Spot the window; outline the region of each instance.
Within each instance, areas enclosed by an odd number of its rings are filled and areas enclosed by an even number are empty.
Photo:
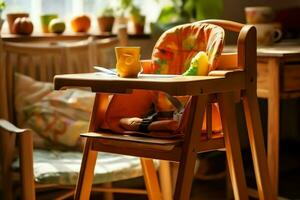
[[[4,19],[7,12],[29,12],[30,16],[34,23],[34,32],[41,32],[40,24],[40,20],[39,18],[41,14],[50,13],[58,13],[59,17],[66,21],[67,31],[71,31],[69,23],[72,17],[81,13],[86,13],[91,17],[92,21],[92,26],[91,31],[96,31],[98,30],[96,21],[96,17],[100,10],[109,5],[115,7],[119,4],[119,0],[6,0],[7,7],[4,11],[3,16]],[[142,13],[146,15],[146,25],[156,20],[159,14],[161,7],[171,2],[171,0],[162,0],[158,1],[148,0],[134,0],[135,5],[138,5],[141,9]],[[7,31],[7,25],[4,25],[3,31]],[[149,30],[149,26],[145,31]]]

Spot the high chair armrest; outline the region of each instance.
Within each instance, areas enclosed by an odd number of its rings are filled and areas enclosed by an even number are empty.
[[[220,76],[227,77],[233,75],[239,74],[240,75],[244,73],[244,70],[238,69],[229,69],[231,70],[225,69],[227,70],[214,70],[209,72],[208,76]]]
[[[17,127],[8,121],[4,119],[0,119],[0,128],[2,128],[2,129],[12,133],[17,133],[19,134],[24,133],[29,130],[27,129],[22,129]]]

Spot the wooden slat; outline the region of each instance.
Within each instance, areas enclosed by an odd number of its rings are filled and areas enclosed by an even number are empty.
[[[115,193],[119,193],[134,194],[147,195],[147,191],[146,190],[138,189],[121,188],[115,188],[117,187],[111,188],[106,188],[94,187],[93,186],[92,191],[97,192],[106,192]]]
[[[211,138],[211,139],[199,142],[198,146],[197,147],[197,152],[203,152],[212,151],[224,148],[225,147],[224,138],[222,137],[218,138]]]
[[[140,157],[151,158],[163,160],[178,161],[181,154],[181,150],[180,146],[169,146],[165,147],[160,145],[142,144],[133,143],[116,141],[107,142],[107,141],[99,139],[93,139],[93,144],[92,149],[95,151],[99,151],[108,152],[112,153],[123,154],[126,152],[126,155],[128,155]],[[142,151],[140,150],[143,149]]]
[[[119,193],[134,194],[147,195],[147,191],[143,189],[139,189],[123,188],[116,187],[110,188],[104,188],[100,186],[102,185],[94,185],[92,189],[93,192],[102,192]],[[64,189],[74,189],[74,186],[63,185],[59,185],[55,184],[53,185],[49,185],[49,188],[53,188],[54,187]],[[47,186],[47,184],[43,184],[43,185],[39,185],[37,186],[42,186],[44,188],[43,186]]]

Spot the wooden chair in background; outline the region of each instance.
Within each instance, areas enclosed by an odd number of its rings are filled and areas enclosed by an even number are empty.
[[[3,120],[4,119],[17,125],[17,119],[15,107],[15,73],[17,72],[31,77],[37,80],[47,82],[52,82],[54,75],[63,73],[80,72],[88,72],[88,65],[90,68],[90,60],[86,58],[80,62],[86,67],[86,70],[77,70],[75,65],[72,69],[65,64],[70,63],[74,60],[68,55],[74,53],[62,43],[40,42],[42,43],[31,43],[5,42],[1,40],[1,85],[1,118],[2,118],[0,127],[9,132],[3,135],[1,128],[1,144],[0,146],[3,153],[1,162],[3,194],[5,199],[12,199],[13,195],[12,189],[13,185],[12,173],[12,164],[15,156],[16,144],[15,139],[19,139],[19,152],[22,186],[26,186],[26,189],[22,189],[22,199],[31,199],[35,198],[35,187],[33,172],[33,148],[32,135],[28,129],[20,129]],[[89,56],[90,40],[81,41],[71,45],[77,52],[75,53],[84,53]],[[82,50],[82,52],[78,52],[78,48]]]
[[[14,77],[15,72],[21,73],[42,81],[52,81],[54,75],[64,73],[69,73],[90,72],[94,64],[101,64],[103,60],[95,58],[103,55],[100,50],[112,48],[117,45],[126,45],[127,39],[127,34],[125,29],[121,29],[118,37],[103,39],[88,38],[88,40],[72,42],[42,43],[37,43],[33,44],[27,43],[13,43],[0,41],[1,50],[0,55],[1,59],[0,82],[1,91],[0,102],[1,107],[0,112],[0,126],[1,170],[2,184],[4,195],[4,199],[12,199],[14,194],[12,190],[14,181],[13,177],[17,174],[12,169],[12,165],[16,149],[19,150],[20,165],[22,193],[21,198],[25,200],[31,200],[35,199],[35,191],[39,191],[54,188],[66,189],[65,193],[60,194],[59,199],[64,199],[73,195],[74,191],[74,185],[65,185],[41,183],[36,182],[34,178],[34,168],[32,133],[29,129],[21,129],[16,127],[9,122],[17,124],[17,118],[15,110]],[[106,176],[104,188],[94,187],[95,191],[105,192],[104,198],[111,200],[113,192],[145,194],[144,190],[137,189],[117,188],[112,188]],[[129,159],[124,158],[123,161],[118,155],[110,159],[106,168],[112,167],[111,159],[118,160],[115,162],[121,162],[130,163]],[[119,178],[125,179],[138,176],[133,174],[129,174]],[[139,170],[137,168],[128,170],[132,170]],[[52,162],[59,162],[58,159]]]
[[[247,125],[259,196],[260,199],[276,199],[272,189],[268,170],[256,92],[256,32],[253,26],[238,23],[224,20],[208,20],[202,22],[222,26],[225,30],[239,33],[237,44],[238,51],[234,54],[223,54],[220,59],[217,70],[211,71],[208,76],[196,77],[184,77],[149,79],[145,78],[141,79],[108,78],[93,74],[83,74],[59,75],[55,77],[55,89],[71,87],[90,87],[92,91],[97,93],[90,122],[89,132],[81,135],[87,139],[75,196],[75,199],[88,199],[91,189],[94,169],[98,151],[130,155],[141,157],[149,199],[161,199],[160,189],[151,159],[158,159],[179,162],[179,169],[174,196],[174,199],[184,200],[189,199],[197,153],[216,150],[225,148],[235,199],[248,199],[248,193],[244,174],[235,114],[235,103],[240,101],[243,103]],[[106,92],[113,93],[129,93],[133,89],[159,90],[174,96],[191,95],[191,105],[189,113],[186,117],[187,123],[187,128],[183,138],[175,139],[162,139],[115,134],[101,130],[101,126],[108,103]],[[223,130],[223,134],[208,134],[205,138],[200,133],[205,111],[207,112],[207,121],[208,133],[210,133],[211,113],[210,106],[214,101],[219,104]]]
[[[31,43],[3,42],[3,48],[2,46],[5,62],[5,63],[9,69],[15,68],[17,72],[27,75],[41,81],[48,82],[52,82],[54,75],[59,74],[68,73],[91,72],[91,56],[90,51],[91,45],[91,41],[89,38],[88,40],[76,42],[41,42]]]

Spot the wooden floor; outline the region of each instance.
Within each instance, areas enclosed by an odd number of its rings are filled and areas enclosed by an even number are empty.
[[[279,194],[283,197],[289,199],[300,199],[300,189],[299,191],[300,183],[300,148],[297,148],[300,146],[300,142],[290,141],[283,141],[281,144],[280,177]],[[197,199],[206,200],[222,200],[226,198],[226,192],[225,179],[218,179],[220,180],[204,181],[198,180],[194,180],[193,186],[191,194],[191,200],[199,200]],[[247,181],[249,185],[255,186],[255,179],[253,170],[249,159],[244,160]],[[139,200],[146,200],[145,196],[132,196],[116,195],[116,200],[132,199]],[[252,158],[250,152],[244,151],[243,153],[244,157]],[[143,184],[142,180],[135,180],[135,185]],[[99,199],[98,197],[94,199]]]

